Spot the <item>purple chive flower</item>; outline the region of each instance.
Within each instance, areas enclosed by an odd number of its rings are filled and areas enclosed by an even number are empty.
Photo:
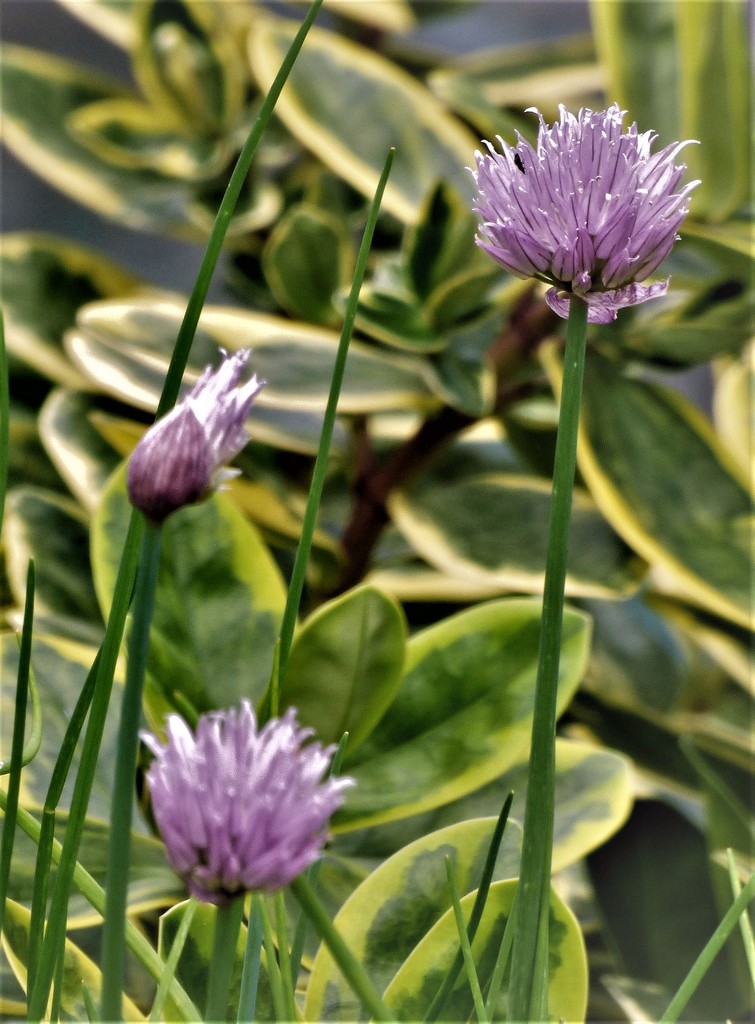
[[[225,468],[226,463],[242,449],[248,440],[244,424],[254,398],[264,385],[255,375],[241,387],[236,387],[250,355],[249,350],[240,350],[230,357],[223,353],[224,359],[218,370],[207,366],[190,393],[146,432],[135,449],[129,462],[127,477],[128,492],[131,503],[153,521],[160,522],[177,509],[200,500],[236,472]]]
[[[639,133],[634,123],[623,133],[624,112],[615,104],[604,111],[581,110],[576,117],[560,105],[560,121],[549,127],[535,107],[540,123],[536,149],[518,134],[515,147],[498,138],[502,154],[486,141],[487,153],[476,152],[477,168],[472,171],[479,193],[475,206],[481,218],[477,244],[510,272],[521,278],[534,277],[553,285],[545,299],[558,316],[567,318],[571,292],[588,303],[588,321],[605,324],[616,318],[617,309],[664,295],[669,281],[640,285],[660,266],[678,238],[677,229],[688,211],[688,195],[699,182],[693,182],[676,191],[686,166],[673,163],[686,142],[675,143],[651,155],[655,132]]]
[[[316,860],[326,839],[329,819],[343,801],[343,790],[354,784],[350,778],[323,779],[335,747],[324,748],[318,743],[303,744],[314,731],[297,726],[295,709],[290,708],[281,719],[272,719],[259,731],[250,701],[242,700],[240,708],[207,713],[200,718],[195,735],[177,714],[167,717],[168,741],[164,746],[150,733],[141,736],[156,758],[146,773],[154,815],[164,840],[169,863],[185,880],[190,893],[206,903],[225,904],[244,891],[275,891],[285,886]]]

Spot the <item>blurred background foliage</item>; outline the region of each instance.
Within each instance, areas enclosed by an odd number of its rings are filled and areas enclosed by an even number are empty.
[[[662,144],[691,137],[688,174],[702,180],[666,270],[673,278],[668,298],[631,310],[591,334],[567,593],[571,604],[562,686],[555,864],[557,889],[580,918],[590,966],[589,1020],[653,1019],[678,984],[730,899],[721,851],[733,846],[743,877],[752,871],[752,680],[748,660],[751,589],[751,98],[746,5],[735,0],[596,0],[592,5],[328,0],[279,102],[229,230],[227,252],[194,345],[187,380],[225,349],[252,346],[255,371],[268,380],[248,424],[251,439],[228,494],[175,516],[168,524],[144,713],[155,729],[169,709],[191,716],[248,695],[263,700],[358,240],[386,150],[398,149],[356,322],[300,630],[284,695],[328,742],[351,730],[350,771],[360,782],[338,821],[322,885],[333,910],[388,857],[434,831],[497,813],[509,784],[523,788],[531,696],[559,382],[559,325],[534,285],[511,278],[475,248],[470,165],[481,137],[535,133],[534,104],[552,121],[560,104],[600,108],[615,100]],[[2,751],[9,749],[17,627],[29,556],[36,559],[38,585],[34,666],[45,726],[41,752],[24,775],[23,804],[37,809],[44,799],[46,773],[102,632],[128,513],[121,464],[151,420],[200,251],[234,161],[295,30],[300,4],[63,0],[35,6],[61,26],[60,51],[83,30],[100,66],[5,41],[2,57],[2,136],[8,165],[23,164],[48,184],[45,203],[6,193],[0,271],[11,368],[11,468],[2,550]],[[743,1017],[751,997],[740,950],[732,940],[687,1012],[687,1020]],[[148,925],[181,889],[156,856],[146,808],[142,854],[135,860],[130,906]],[[88,836],[94,875],[111,771],[107,743]],[[71,922],[84,949],[93,943],[91,915],[74,907]],[[22,996],[4,965],[4,1012],[12,1016]],[[76,213],[70,237],[53,234],[59,205]],[[516,37],[526,11],[542,23],[534,42]],[[22,849],[13,868],[17,891],[28,892]],[[477,27],[487,46],[458,52]],[[425,933],[409,936],[394,972]],[[138,1003],[145,983],[135,967],[131,985]],[[499,878],[516,871],[503,851]]]

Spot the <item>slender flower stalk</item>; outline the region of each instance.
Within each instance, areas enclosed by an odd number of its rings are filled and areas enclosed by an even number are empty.
[[[669,281],[641,284],[656,271],[678,238],[677,231],[688,210],[688,196],[699,182],[691,182],[677,191],[685,166],[674,161],[687,142],[674,143],[652,155],[653,131],[640,134],[634,123],[623,133],[624,112],[615,104],[603,111],[582,110],[575,116],[560,105],[560,121],[549,127],[536,109],[540,124],[535,148],[520,135],[514,147],[499,138],[501,153],[486,141],[487,153],[476,152],[477,168],[472,172],[479,191],[476,207],[482,221],[477,243],[511,273],[523,278],[534,277],[552,285],[545,299],[558,315],[567,319],[571,294],[579,296],[587,303],[589,323],[607,323],[616,318],[617,310],[666,294]]]
[[[545,300],[558,315],[568,320],[560,414],[555,459],[521,866],[509,988],[509,1021],[532,1022],[548,1019],[548,934],[555,783],[555,727],[568,540],[588,323],[609,323],[619,310],[665,294],[669,280],[642,285],[658,268],[678,239],[677,230],[688,211],[688,198],[697,181],[678,189],[685,167],[674,162],[685,143],[675,143],[653,155],[654,132],[639,133],[635,123],[623,132],[625,113],[615,104],[603,111],[582,110],[575,116],[561,106],[559,122],[549,127],[540,114],[536,147],[519,136],[514,147],[499,139],[501,152],[485,142],[488,153],[476,152],[477,211],[482,218],[476,243],[511,273],[523,278],[535,278],[551,285]]]

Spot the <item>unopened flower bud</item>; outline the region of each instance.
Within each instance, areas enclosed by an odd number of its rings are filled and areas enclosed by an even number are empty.
[[[207,367],[191,392],[168,414],[153,425],[145,434],[133,452],[128,466],[127,485],[130,502],[152,521],[160,523],[174,511],[202,499],[233,473],[224,465],[242,449],[248,440],[244,424],[253,400],[265,383],[253,377],[241,387],[236,387],[249,356],[249,350],[241,350],[224,360],[218,371]]]

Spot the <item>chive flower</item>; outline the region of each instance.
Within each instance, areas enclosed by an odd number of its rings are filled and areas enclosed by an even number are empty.
[[[343,801],[343,790],[354,784],[350,778],[324,778],[335,748],[307,742],[313,730],[297,726],[295,708],[259,729],[251,703],[243,699],[239,707],[201,715],[194,734],[179,715],[168,715],[166,745],[147,732],[141,737],[155,757],[146,774],[154,816],[165,844],[168,861],[185,882],[191,894],[200,900],[222,906],[246,891],[273,892],[287,885],[317,859],[325,842],[330,817]]]
[[[223,351],[223,362],[217,370],[207,366],[191,392],[169,413],[154,424],[141,439],[130,458],[127,474],[128,495],[131,503],[152,521],[159,523],[177,509],[201,500],[237,472],[224,466],[246,445],[248,439],[244,426],[252,402],[265,383],[254,376],[241,387],[237,386],[250,354],[249,350],[240,350],[229,357]]]
[[[498,137],[502,153],[485,140],[488,153],[475,152],[477,166],[472,171],[479,193],[474,205],[481,219],[477,244],[511,273],[522,278],[534,277],[552,285],[545,300],[558,315],[567,319],[571,293],[587,302],[589,323],[607,323],[615,319],[618,309],[664,295],[669,280],[641,285],[660,265],[678,239],[677,230],[688,211],[688,195],[699,182],[693,182],[676,191],[686,166],[674,161],[687,142],[675,143],[651,154],[655,132],[639,133],[635,122],[623,132],[624,112],[615,103],[605,111],[580,110],[576,117],[560,105],[560,120],[549,127],[536,107],[528,109],[538,115],[540,124],[535,148],[518,133],[515,147]]]

